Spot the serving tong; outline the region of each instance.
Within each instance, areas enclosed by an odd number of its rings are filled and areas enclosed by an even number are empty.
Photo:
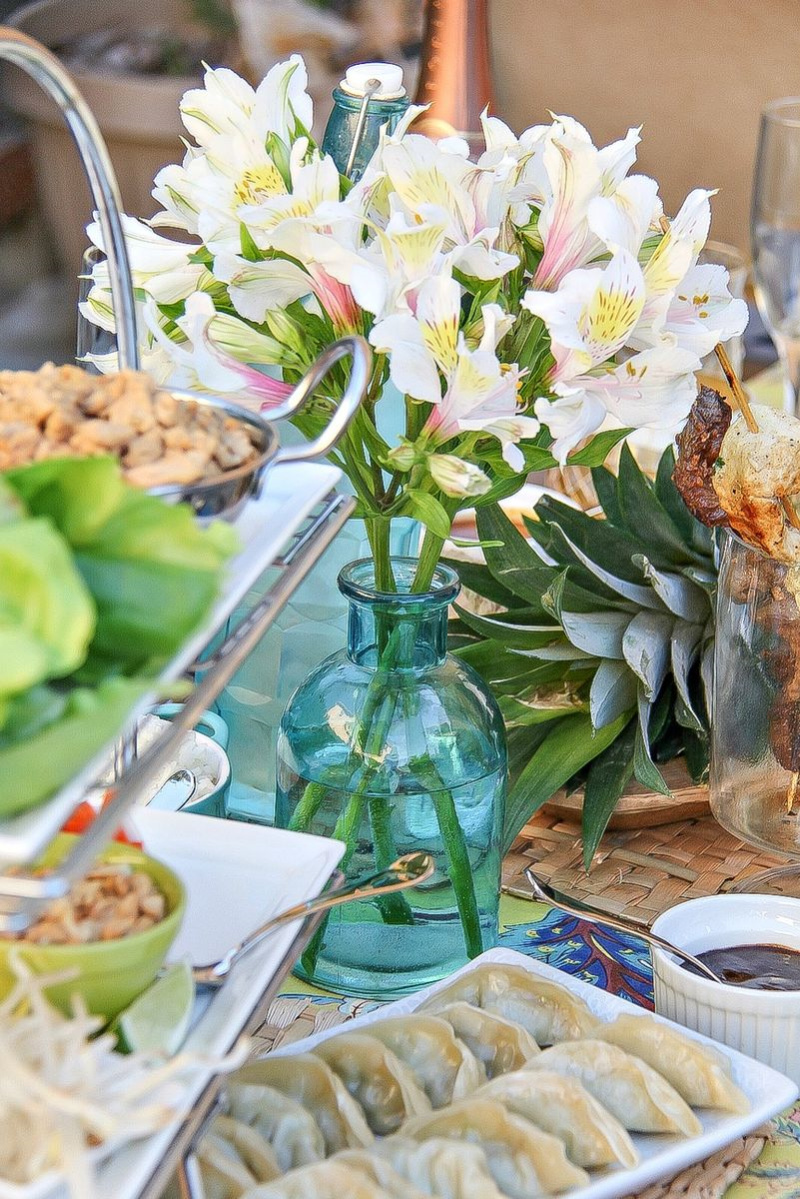
[[[272,917],[232,948],[217,962],[191,968],[195,984],[214,988],[222,986],[235,964],[273,932],[288,923],[320,914],[347,903],[374,898],[414,887],[431,877],[435,866],[433,858],[428,852],[419,851],[403,855],[387,867],[325,892],[319,896],[299,903]]]

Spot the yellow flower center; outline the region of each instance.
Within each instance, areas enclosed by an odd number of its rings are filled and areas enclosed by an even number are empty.
[[[247,169],[240,178],[234,188],[234,196],[238,205],[257,205],[263,201],[272,197],[285,194],[287,190],[283,178],[275,165],[270,162],[256,167]]]

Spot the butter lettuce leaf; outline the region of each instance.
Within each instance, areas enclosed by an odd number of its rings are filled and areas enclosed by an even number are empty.
[[[67,693],[40,690],[36,696],[41,707],[37,713],[26,697],[27,711],[21,719],[15,708],[21,701],[12,701],[8,707],[5,725],[0,735],[0,818],[7,818],[37,806],[64,785],[98,753],[118,735],[134,705],[152,685],[149,680],[114,678],[106,681],[96,688],[75,688]],[[12,728],[16,737],[12,740],[7,734]],[[49,718],[43,723],[41,717],[45,712]],[[25,718],[33,723],[25,727]]]
[[[95,604],[65,540],[46,518],[23,518],[0,525],[0,696],[16,694],[43,680],[63,677],[78,668],[85,659],[95,627]]]

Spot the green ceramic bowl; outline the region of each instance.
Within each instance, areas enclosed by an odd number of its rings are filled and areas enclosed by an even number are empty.
[[[177,876],[166,866],[132,846],[114,843],[99,856],[99,860],[108,863],[126,863],[147,873],[166,898],[166,915],[161,921],[145,931],[114,940],[84,944],[43,946],[0,938],[0,998],[8,993],[15,980],[8,963],[10,951],[16,948],[37,974],[54,974],[72,968],[80,972],[74,980],[57,984],[47,990],[48,997],[60,1009],[69,1015],[71,995],[81,994],[90,1012],[111,1020],[154,980],[181,925],[186,903],[185,889]],[[62,859],[76,838],[70,834],[60,834],[36,865],[52,866]]]

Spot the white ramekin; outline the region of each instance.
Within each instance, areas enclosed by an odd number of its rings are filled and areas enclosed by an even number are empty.
[[[770,992],[715,983],[686,970],[661,950],[652,948],[655,1006],[657,1013],[726,1044],[782,1072],[800,1086],[800,992]],[[706,897],[681,903],[660,915],[652,925],[653,932],[696,955],[712,948],[749,944],[777,944],[800,950],[800,899],[768,895],[735,894]]]

